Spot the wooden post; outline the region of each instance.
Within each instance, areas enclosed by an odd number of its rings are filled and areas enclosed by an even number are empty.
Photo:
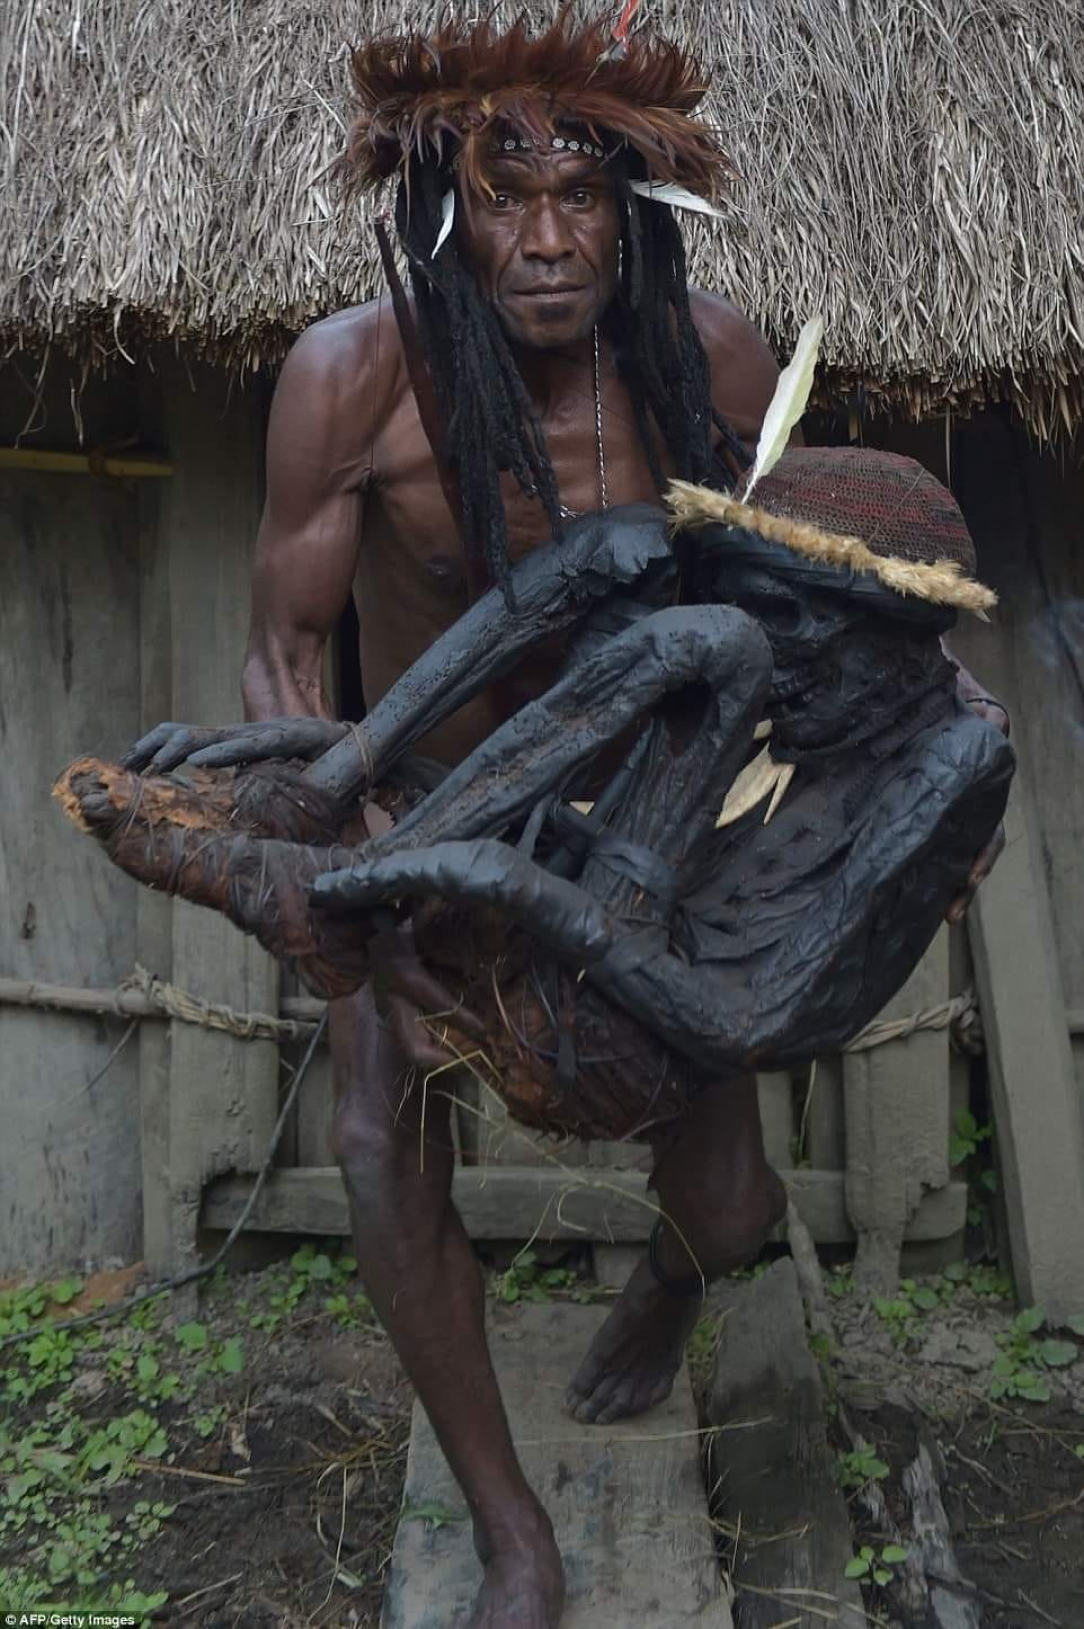
[[[981,575],[998,590],[1002,603],[989,627],[964,618],[951,637],[952,648],[1009,709],[1019,765],[1006,824],[1007,848],[977,894],[967,919],[981,1005],[1014,1271],[1022,1300],[1042,1304],[1052,1318],[1084,1310],[1084,1133],[1081,1128],[1081,1074],[1074,1071],[1066,1006],[1078,1007],[1084,997],[1084,818],[1084,729],[1081,725],[1080,638],[1073,612],[1084,593],[1084,551],[1080,550],[1084,479],[1078,460],[1038,449],[1018,424],[984,415],[963,432],[959,498],[976,541]]]
[[[789,1167],[795,1158],[792,1143],[795,1131],[791,1078],[789,1072],[759,1073],[757,1077],[757,1091],[765,1151],[769,1163],[777,1169]]]
[[[847,1160],[846,1193],[848,1215],[858,1235],[854,1278],[863,1287],[881,1294],[893,1294],[898,1281],[900,1251],[909,1222],[927,1188],[941,1188],[948,1182],[949,1096],[949,1038],[947,1030],[926,1030],[863,1052],[843,1054]],[[897,1019],[936,1005],[948,998],[947,931],[942,929],[921,964],[880,1016]]]
[[[3,751],[0,880],[4,925],[0,932],[0,975],[105,987],[129,974],[136,949],[136,889],[101,858],[49,800],[53,780],[79,752],[119,753],[138,728],[139,604],[135,507],[132,492],[116,483],[94,486],[45,473],[16,470],[0,474],[0,739]],[[117,1256],[131,1260],[139,1248],[138,1038],[132,1034],[110,1064],[110,1057],[126,1034],[125,1020],[5,1008],[0,1017],[0,1100],[4,1105],[0,1153],[0,1273],[45,1272],[54,1266]],[[90,390],[85,405],[89,436],[132,410],[119,383]],[[0,391],[0,433],[17,435],[12,410],[26,408],[9,372]],[[57,363],[57,393],[47,388],[43,412],[55,424],[68,413],[68,381]]]
[[[1028,788],[1019,771],[1006,818],[1006,850],[979,891],[968,915],[982,1013],[1015,1280],[1022,1303],[1042,1305],[1053,1322],[1084,1310],[1084,1132],[1046,886]]]

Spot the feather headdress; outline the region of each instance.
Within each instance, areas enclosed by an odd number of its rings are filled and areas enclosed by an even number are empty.
[[[732,170],[716,131],[694,114],[707,86],[695,58],[677,46],[642,30],[623,39],[617,51],[609,22],[599,21],[576,27],[565,10],[546,31],[533,36],[525,19],[500,33],[486,20],[445,20],[433,35],[414,33],[376,39],[356,49],[351,60],[356,110],[344,162],[351,182],[358,190],[376,185],[403,171],[412,155],[446,160],[458,154],[460,178],[475,191],[486,191],[483,158],[498,134],[516,136],[532,144],[548,145],[560,127],[580,126],[599,144],[632,149],[643,161],[647,180],[680,186],[713,199]]]

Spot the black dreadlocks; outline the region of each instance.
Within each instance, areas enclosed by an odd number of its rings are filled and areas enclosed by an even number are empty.
[[[464,542],[480,575],[508,591],[509,568],[505,514],[499,486],[499,472],[510,469],[522,490],[541,500],[555,537],[562,534],[559,495],[542,428],[497,317],[450,236],[435,259],[430,257],[441,225],[443,197],[452,180],[446,167],[416,161],[398,187],[395,222],[407,257],[421,341],[447,436],[447,455],[460,483]],[[690,311],[685,253],[680,231],[669,207],[642,199],[630,189],[627,171],[615,163],[622,212],[620,285],[607,321],[618,371],[628,389],[652,478],[661,494],[666,482],[660,457],[660,436],[680,479],[730,490],[734,475],[721,452],[728,451],[741,469],[750,462],[745,448],[712,405],[709,363]],[[713,426],[720,432],[720,447],[713,446]]]

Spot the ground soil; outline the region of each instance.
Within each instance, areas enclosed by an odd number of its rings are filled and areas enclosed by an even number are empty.
[[[401,1505],[412,1395],[389,1344],[369,1313],[355,1278],[309,1279],[298,1292],[298,1271],[284,1261],[260,1272],[224,1275],[183,1317],[203,1324],[210,1353],[239,1338],[245,1355],[238,1373],[207,1372],[189,1399],[146,1403],[166,1432],[169,1450],[102,1495],[102,1507],[119,1523],[138,1501],[164,1500],[176,1507],[135,1559],[102,1579],[134,1575],[141,1591],[169,1591],[156,1623],[245,1628],[377,1629],[385,1570]],[[1044,1405],[989,1397],[991,1367],[1016,1310],[1008,1299],[974,1294],[964,1285],[947,1303],[893,1328],[855,1291],[830,1300],[838,1337],[838,1356],[825,1370],[836,1412],[833,1445],[844,1453],[858,1435],[891,1467],[881,1484],[884,1518],[877,1520],[860,1492],[848,1496],[857,1545],[891,1540],[886,1521],[906,1544],[912,1536],[911,1511],[900,1480],[921,1431],[937,1443],[944,1463],[942,1489],[958,1565],[989,1625],[1001,1629],[1084,1629],[1084,1426],[1084,1358],[1049,1372],[1052,1399]],[[111,1327],[102,1346],[77,1352],[66,1405],[89,1423],[105,1423],[139,1405],[130,1371],[117,1369],[127,1337],[122,1324]],[[870,1592],[871,1623],[928,1629],[891,1587]],[[147,1336],[158,1342],[159,1363],[190,1377],[200,1353],[179,1353],[167,1316]],[[58,1387],[0,1419],[13,1435],[47,1416]],[[556,1288],[539,1286],[545,1259],[523,1281],[525,1293],[561,1294],[584,1268],[582,1257],[565,1263]],[[131,1272],[91,1285],[75,1305],[131,1290]],[[27,1545],[0,1533],[0,1570],[27,1565]],[[700,1379],[710,1376],[710,1328],[700,1327],[691,1350]],[[491,1285],[512,1297],[517,1284],[492,1261]]]
[[[1001,1629],[1032,1629],[1045,1622],[1076,1629],[1084,1623],[1084,1467],[1072,1450],[1084,1435],[1084,1419],[1076,1410],[1054,1403],[995,1410],[981,1404],[951,1429],[939,1421],[936,1435],[944,1457],[943,1495],[958,1566],[981,1605],[984,1624]],[[905,1466],[913,1459],[916,1446],[916,1416],[909,1411],[887,1404],[873,1414],[850,1416],[893,1468],[886,1485],[887,1505],[906,1539],[911,1513],[899,1479]],[[872,1542],[880,1536],[868,1528],[856,1499],[852,1512],[861,1541]]]
[[[145,1405],[167,1433],[168,1450],[157,1463],[148,1461],[101,1497],[100,1506],[118,1526],[137,1501],[170,1503],[175,1509],[134,1559],[101,1574],[102,1587],[134,1575],[141,1592],[168,1591],[169,1601],[154,1614],[155,1623],[266,1629],[307,1625],[374,1629],[379,1622],[383,1577],[401,1505],[412,1396],[394,1354],[354,1282],[310,1283],[273,1329],[251,1327],[298,1278],[285,1263],[262,1272],[226,1277],[182,1316],[208,1333],[204,1352],[177,1351],[168,1316],[154,1329],[160,1364],[190,1376],[198,1359],[238,1336],[243,1344],[243,1366],[237,1374],[214,1372],[202,1377],[193,1396],[182,1401],[141,1402],[126,1378],[117,1384],[114,1357],[128,1339],[121,1324],[106,1325],[105,1344],[78,1353],[65,1407],[93,1427]],[[36,1570],[29,1541],[0,1534],[0,1567]],[[5,1418],[10,1433],[45,1420],[59,1387]],[[74,1605],[80,1591],[69,1584],[50,1593],[53,1604]],[[99,1277],[65,1315],[112,1286]],[[341,1299],[337,1315],[324,1309],[330,1292]],[[47,1552],[37,1553],[36,1572],[42,1574]]]
[[[833,1372],[840,1413],[833,1425],[834,1445],[844,1453],[859,1434],[892,1469],[882,1486],[888,1514],[906,1545],[913,1535],[911,1506],[902,1486],[902,1471],[913,1459],[921,1432],[940,1458],[941,1490],[958,1568],[989,1629],[1038,1629],[1043,1623],[1069,1629],[1084,1627],[1084,1342],[1077,1362],[1041,1372],[1052,1394],[1046,1403],[991,1397],[991,1368],[1018,1311],[1010,1298],[976,1295],[964,1287],[946,1305],[912,1319],[905,1339],[884,1324],[871,1303],[854,1295],[833,1306],[843,1343]],[[857,1544],[883,1544],[889,1535],[871,1517],[869,1503],[857,1492],[848,1497]],[[874,1592],[870,1606],[890,1622],[925,1629],[925,1619],[908,1614],[895,1588]]]

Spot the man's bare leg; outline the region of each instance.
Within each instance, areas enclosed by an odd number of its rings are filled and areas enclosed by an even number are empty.
[[[350,1204],[355,1252],[368,1293],[429,1416],[473,1517],[476,1547],[485,1567],[485,1580],[470,1621],[472,1629],[557,1629],[564,1597],[563,1571],[549,1519],[525,1480],[515,1455],[484,1334],[484,1292],[479,1267],[450,1197],[453,1160],[448,1101],[442,1081],[413,1080],[389,1031],[379,1023],[368,988],[332,1007],[331,1044],[337,1086],[336,1151]]]
[[[708,1086],[693,1104],[680,1132],[661,1157],[653,1178],[664,1223],[659,1244],[659,1263],[668,1275],[679,1280],[701,1273],[706,1284],[754,1256],[785,1211],[785,1190],[764,1155],[755,1077],[750,1075]],[[700,1295],[678,1296],[659,1282],[644,1255],[568,1388],[568,1405],[575,1418],[586,1423],[603,1423],[645,1411],[669,1395],[682,1360],[684,1346],[703,1306]]]

